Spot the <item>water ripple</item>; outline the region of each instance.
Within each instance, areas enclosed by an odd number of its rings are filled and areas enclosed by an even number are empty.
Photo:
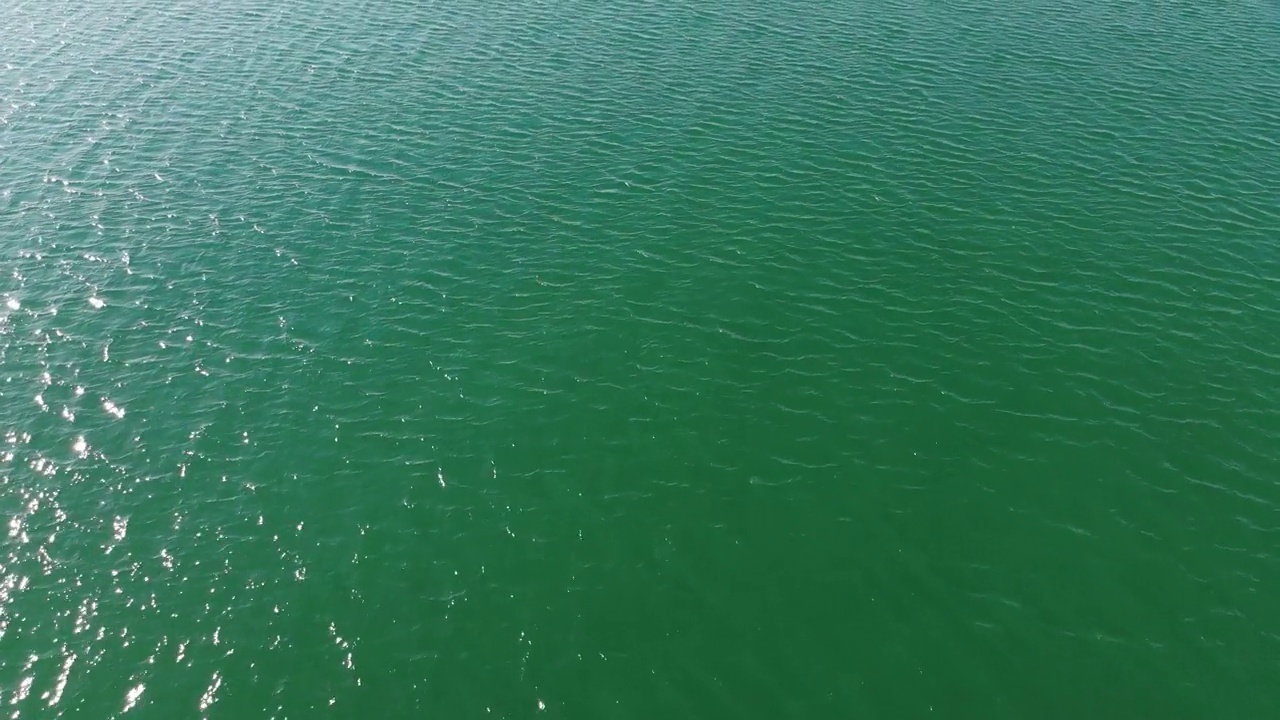
[[[1280,59],[1275,12],[1259,5],[961,4],[541,3],[165,3],[137,0],[115,7],[18,1],[0,15],[0,310],[0,504],[8,532],[0,556],[0,697],[18,712],[296,716],[369,707],[388,717],[555,714],[914,715],[979,707],[1001,717],[1133,707],[1265,717],[1276,704],[1257,690],[1276,668],[1272,617],[1280,352],[1276,339]]]

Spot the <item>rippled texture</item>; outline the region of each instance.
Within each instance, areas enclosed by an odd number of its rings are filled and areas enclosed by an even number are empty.
[[[1080,718],[1084,717],[1280,717],[1280,545],[1280,16],[1273,3],[727,2],[180,2],[17,2],[0,7],[0,508],[9,528],[0,555],[0,704],[11,717]]]

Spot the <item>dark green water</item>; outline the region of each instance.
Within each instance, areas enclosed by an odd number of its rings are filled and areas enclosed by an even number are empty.
[[[0,424],[0,707],[7,717],[132,718],[1260,718],[1280,716],[1280,118],[1280,11],[1273,2],[539,2],[15,1],[0,9]]]

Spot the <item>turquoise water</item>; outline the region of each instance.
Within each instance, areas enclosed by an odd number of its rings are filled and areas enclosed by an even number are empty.
[[[17,2],[0,9],[0,511],[0,708],[21,718],[1266,718],[1280,713],[1280,197],[1280,12],[1273,3],[1111,2],[469,2]]]

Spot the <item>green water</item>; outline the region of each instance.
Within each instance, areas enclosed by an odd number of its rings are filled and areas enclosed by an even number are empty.
[[[1280,88],[1280,13],[1273,2],[742,2],[348,2],[15,0],[0,8],[0,433],[0,709],[11,718],[1118,718],[1280,717]]]

